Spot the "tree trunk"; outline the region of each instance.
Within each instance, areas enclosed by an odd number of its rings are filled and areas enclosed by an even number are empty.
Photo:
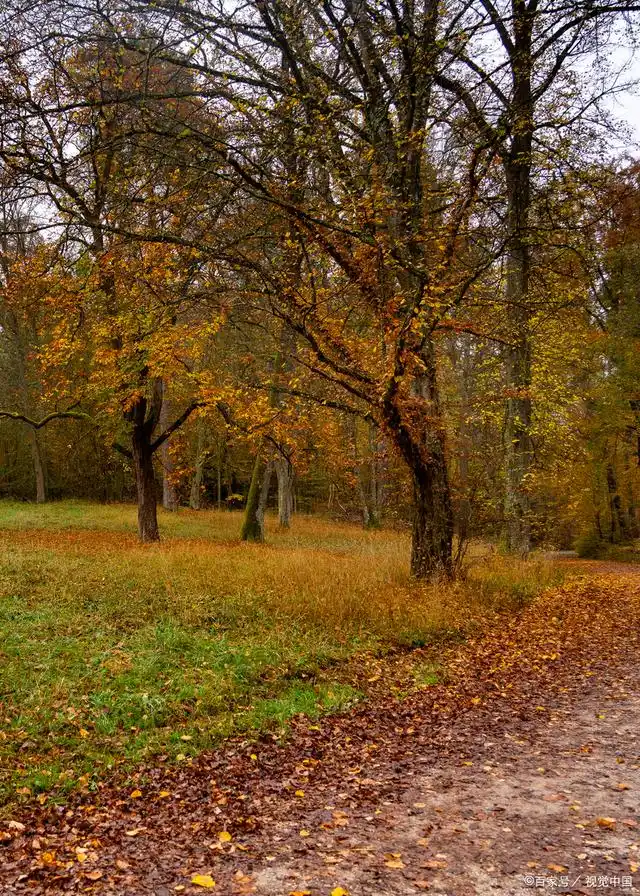
[[[199,510],[201,505],[201,492],[204,474],[204,467],[206,459],[206,447],[203,421],[198,419],[195,465],[194,471],[191,482],[189,506],[194,510]]]
[[[36,484],[36,502],[39,504],[45,503],[47,499],[46,478],[46,474],[38,432],[34,429],[30,429],[31,450]]]
[[[445,429],[439,398],[436,371],[436,361],[433,346],[427,345],[423,350],[421,357],[423,373],[415,378],[410,402],[406,407],[396,391],[385,399],[383,411],[389,436],[393,438],[411,473],[413,490],[413,521],[411,555],[411,573],[415,578],[435,581],[453,576],[453,512],[446,460]]]
[[[610,543],[622,541],[628,540],[628,531],[625,517],[623,511],[615,472],[612,464],[608,462],[606,473],[607,488],[609,497],[610,513]]]
[[[415,578],[435,580],[452,577],[453,571],[452,547],[453,539],[453,520],[448,480],[444,455],[433,456],[430,463],[416,463],[412,470],[414,510],[411,557],[411,573]]]
[[[268,499],[271,481],[275,465],[273,461],[269,461],[265,466],[259,496],[258,505],[256,511],[256,518],[260,527],[261,535],[260,541],[264,541],[264,522]]]
[[[147,427],[143,423],[134,425],[132,439],[132,450],[136,479],[138,507],[138,531],[140,540],[145,543],[150,542],[156,542],[160,540],[157,519],[157,495],[150,435]]]
[[[282,457],[277,459],[274,463],[278,486],[278,507],[279,527],[283,529],[290,528],[294,502],[293,500],[294,470],[292,465],[288,458]]]
[[[160,457],[162,468],[162,483],[163,487],[162,502],[164,509],[171,511],[177,511],[179,502],[172,476],[175,469],[175,465],[170,452],[169,439],[160,446]],[[162,404],[159,421],[161,430],[166,429],[170,421],[170,410],[171,410],[166,383],[163,382],[163,387]]]
[[[369,441],[370,459],[369,470],[370,474],[369,487],[369,528],[379,528],[381,524],[384,501],[385,484],[383,467],[380,461],[382,455],[378,428],[369,422]]]
[[[264,541],[264,506],[262,502],[264,487],[262,473],[263,463],[259,452],[255,459],[250,486],[247,498],[241,536],[242,541],[253,541],[260,542]]]
[[[531,548],[531,508],[529,492],[529,480],[533,456],[531,436],[531,349],[529,327],[530,317],[529,304],[530,254],[529,236],[531,143],[529,133],[514,136],[509,160],[505,164],[505,176],[508,200],[507,217],[507,264],[505,298],[511,330],[511,345],[506,349],[505,366],[507,398],[505,412],[505,494],[504,501],[507,549],[516,555],[526,556]],[[524,108],[528,99],[524,96],[522,104]],[[521,89],[526,92],[526,83]]]

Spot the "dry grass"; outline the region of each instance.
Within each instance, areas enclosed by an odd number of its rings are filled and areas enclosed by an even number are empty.
[[[271,519],[264,546],[238,543],[240,516],[225,512],[162,514],[161,526],[166,535],[160,545],[140,546],[135,537],[135,508],[63,503],[42,508],[4,502],[0,503],[0,712],[8,721],[0,745],[0,789],[9,800],[18,790],[58,792],[84,772],[138,760],[158,750],[174,755],[203,748],[226,734],[282,721],[295,712],[315,712],[342,706],[358,697],[349,687],[317,684],[316,673],[364,651],[379,652],[402,645],[434,644],[496,622],[500,611],[522,604],[556,576],[550,564],[509,562],[476,545],[465,580],[451,586],[417,585],[408,579],[409,541],[407,533],[363,530],[325,520],[299,517],[291,532],[279,533]]]

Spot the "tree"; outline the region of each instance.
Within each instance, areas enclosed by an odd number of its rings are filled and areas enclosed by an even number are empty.
[[[550,169],[562,170],[572,166],[574,149],[585,154],[585,143],[577,141],[577,131],[595,107],[605,122],[608,118],[599,103],[605,95],[620,89],[619,79],[611,77],[604,50],[616,36],[622,16],[639,10],[638,3],[613,0],[589,3],[548,0],[473,0],[454,8],[468,28],[458,33],[458,40],[444,48],[448,65],[438,72],[436,82],[462,105],[480,137],[496,149],[502,167],[504,182],[505,269],[504,299],[511,326],[511,340],[505,352],[506,395],[505,422],[505,509],[507,544],[512,551],[526,555],[531,545],[530,475],[532,470],[531,321],[537,303],[532,284],[532,259],[545,234],[534,218],[535,186],[548,178]],[[600,74],[596,77],[591,62],[596,59]],[[588,76],[579,70],[581,65],[589,68]]]
[[[225,111],[224,141],[194,134],[209,155],[209,170],[235,178],[262,226],[247,232],[231,266],[244,274],[246,291],[261,294],[274,315],[294,331],[298,342],[292,356],[299,378],[288,391],[374,422],[385,430],[411,473],[414,504],[411,570],[416,577],[451,575],[453,524],[443,413],[439,392],[435,330],[440,320],[460,301],[486,261],[475,253],[473,270],[469,265],[466,235],[479,182],[491,160],[481,146],[459,160],[455,177],[448,177],[439,150],[456,125],[439,125],[433,95],[441,47],[450,37],[436,1],[398,5],[387,1],[318,5],[310,2],[249,3],[231,11],[223,4],[160,7],[193,50],[178,60],[170,45],[157,41],[150,54],[197,72],[197,92]],[[120,34],[130,52],[136,46]],[[142,18],[149,10],[135,7]]]
[[[188,207],[175,166],[158,156],[150,169],[150,129],[143,126],[144,112],[133,110],[126,100],[132,91],[141,90],[140,73],[133,59],[99,43],[80,49],[71,41],[45,40],[38,59],[40,70],[28,72],[29,40],[16,37],[12,53],[5,61],[5,100],[0,132],[0,156],[9,171],[37,182],[65,229],[66,263],[83,282],[76,311],[81,327],[69,318],[63,340],[65,351],[83,351],[87,344],[95,350],[91,376],[79,395],[105,413],[117,412],[129,431],[130,448],[116,440],[117,449],[133,462],[137,487],[139,535],[142,541],[158,540],[154,455],[199,404],[190,369],[200,335],[205,339],[217,326],[209,306],[204,322],[195,309],[211,299],[210,269],[192,249],[134,240],[128,234],[140,230],[140,207],[145,206],[146,223],[158,227],[168,215],[181,222],[186,234],[185,217],[189,214],[194,228],[193,204]],[[164,383],[172,377],[186,406],[158,432],[163,405]],[[175,70],[159,64],[152,73],[150,90],[158,91],[153,101],[162,105],[161,95],[174,90]],[[142,131],[146,134],[147,144],[131,138]]]

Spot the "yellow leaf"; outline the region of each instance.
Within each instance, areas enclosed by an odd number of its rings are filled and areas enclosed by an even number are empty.
[[[138,789],[135,790],[130,793],[130,798],[135,799],[142,797],[142,792]]]
[[[610,829],[615,828],[616,824],[616,820],[612,818],[608,817],[599,817],[595,820],[597,825],[603,828]]]
[[[158,796],[161,798],[167,798],[171,796],[171,792],[167,791],[164,790],[159,792]]]
[[[305,794],[303,790],[296,790],[294,795],[301,798],[305,796]]]
[[[331,891],[331,896],[349,896],[348,891],[343,888],[339,886],[338,886]]]
[[[222,842],[229,842],[232,840],[232,836],[229,832],[225,830],[218,833],[218,839]]]
[[[385,866],[392,869],[401,869],[405,867],[405,864],[401,860],[397,859],[393,859],[385,862]]]
[[[547,865],[547,869],[560,874],[566,872],[568,869],[564,866],[552,863]]]
[[[307,830],[300,830],[299,835],[304,838],[308,837],[310,836],[310,832]]]
[[[80,728],[79,730],[79,734],[81,738],[86,738],[89,734],[88,730],[84,729],[85,728]]]
[[[204,875],[198,874],[192,875],[191,881],[194,885],[199,886],[205,888],[214,888],[216,884],[212,877],[208,874]]]

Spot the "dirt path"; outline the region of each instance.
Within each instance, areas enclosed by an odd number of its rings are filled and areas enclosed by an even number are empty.
[[[537,892],[640,894],[640,576],[633,570],[606,567],[589,570],[599,577],[575,581],[543,597],[495,632],[449,651],[444,659],[449,680],[402,699],[382,698],[316,725],[299,718],[284,746],[267,737],[258,743],[238,742],[183,767],[143,769],[134,784],[108,786],[64,809],[44,806],[29,810],[0,836],[0,893],[4,896],[32,893],[94,893],[98,896],[164,896],[210,892],[227,895],[287,896],[291,894],[377,896],[421,893],[522,896]]]
[[[467,729],[468,718],[452,726],[447,735],[454,745],[443,768],[429,758],[376,769],[376,785],[383,785],[388,797],[366,814],[351,809],[349,796],[337,787],[326,793],[328,807],[303,819],[313,832],[311,845],[301,839],[296,822],[279,824],[273,862],[262,863],[255,871],[257,893],[273,896],[299,890],[322,894],[339,885],[355,896],[429,892],[441,894],[505,894],[523,896],[536,891],[640,893],[640,866],[635,875],[630,870],[640,863],[639,797],[640,793],[640,680],[637,676],[621,681],[597,681],[578,697],[573,691],[536,716],[513,726],[500,712],[486,714],[471,736]]]

